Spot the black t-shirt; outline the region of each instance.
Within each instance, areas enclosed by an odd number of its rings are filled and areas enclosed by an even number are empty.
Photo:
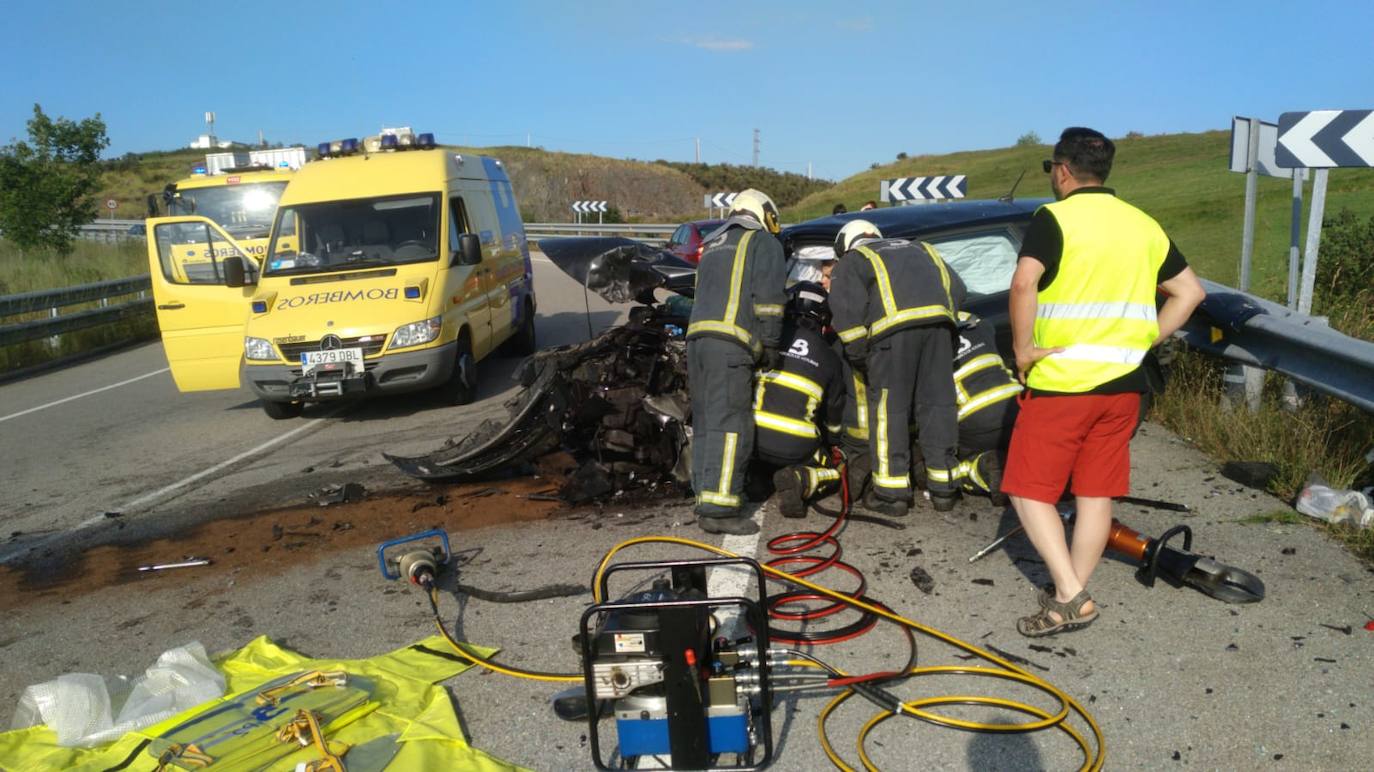
[[[1038,289],[1043,292],[1055,278],[1062,258],[1063,244],[1062,231],[1051,210],[1042,207],[1034,215],[1023,240],[1019,256],[1033,259],[1044,265],[1045,271],[1038,283]],[[1138,367],[1125,375],[1102,384],[1084,393],[1093,394],[1110,394],[1136,391],[1143,392],[1150,390],[1143,368]],[[1188,267],[1186,260],[1175,244],[1170,240],[1169,251],[1157,274],[1157,283],[1162,283],[1175,277]],[[1104,187],[1083,187],[1073,191],[1068,195],[1091,194],[1114,195],[1114,190]],[[1033,389],[1036,394],[1052,395],[1060,393]]]

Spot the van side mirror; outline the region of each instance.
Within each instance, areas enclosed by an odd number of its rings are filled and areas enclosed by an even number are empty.
[[[158,196],[155,194],[147,194],[146,201],[147,216],[151,218],[160,216],[158,201]]]
[[[225,286],[233,288],[244,287],[251,283],[247,277],[247,267],[244,260],[241,256],[236,255],[223,258],[220,264]]]
[[[470,266],[478,265],[482,260],[481,242],[477,234],[461,234],[459,241],[459,249],[455,255],[455,259],[458,264]]]

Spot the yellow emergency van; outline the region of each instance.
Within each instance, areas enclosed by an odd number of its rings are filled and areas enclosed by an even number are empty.
[[[450,152],[436,146],[431,135],[406,132],[321,144],[320,157],[293,174],[279,201],[266,252],[258,259],[225,228],[202,216],[150,218],[148,240],[153,289],[162,338],[174,379],[181,392],[237,388],[244,379],[273,419],[297,416],[305,402],[438,388],[456,405],[475,399],[477,362],[504,344],[512,352],[529,353],[535,349],[533,274],[524,229],[508,175],[499,159]],[[192,279],[177,263],[194,254],[211,254],[211,272]]]
[[[189,177],[167,185],[160,196],[149,195],[148,206],[150,216],[157,217],[160,203],[168,215],[203,216],[213,221],[237,240],[250,256],[259,259],[266,253],[270,232],[278,201],[294,171],[305,163],[305,148],[295,147],[244,152],[234,151],[207,155],[204,163],[198,164]],[[170,266],[181,280],[222,283],[209,254],[187,255],[183,252]]]

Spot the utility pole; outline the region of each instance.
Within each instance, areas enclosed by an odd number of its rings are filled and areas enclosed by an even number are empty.
[[[695,143],[695,163],[699,164],[701,163],[700,142],[700,138],[698,137],[694,139]]]
[[[264,133],[262,129],[258,129],[258,145],[260,148],[265,147],[266,143],[265,142]]]
[[[531,147],[531,132],[527,131],[527,139],[526,146],[527,148]]]
[[[753,166],[757,167],[759,164],[760,140],[760,134],[759,129],[755,128],[753,131]]]
[[[813,179],[812,170],[812,162],[808,160],[807,169],[807,178],[809,182]]]

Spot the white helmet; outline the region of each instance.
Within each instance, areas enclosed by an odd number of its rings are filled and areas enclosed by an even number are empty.
[[[771,198],[762,192],[751,188],[741,192],[734,199],[730,206],[729,215],[733,216],[743,214],[752,217],[761,224],[771,233],[775,235],[780,232],[780,223],[778,210]]]
[[[841,257],[851,249],[856,242],[862,239],[881,239],[882,235],[879,229],[871,222],[861,219],[856,219],[847,223],[838,233],[834,243],[834,251],[837,257]]]

